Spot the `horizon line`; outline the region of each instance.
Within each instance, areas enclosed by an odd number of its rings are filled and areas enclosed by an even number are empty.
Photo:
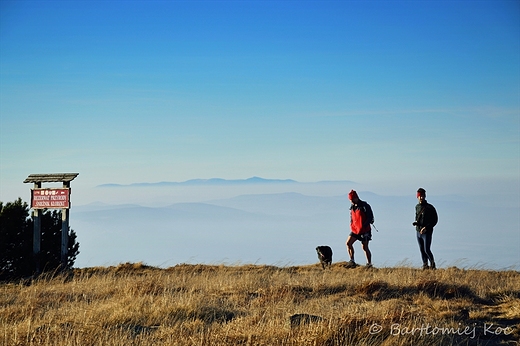
[[[343,183],[358,184],[357,182],[346,180],[325,180],[310,182],[302,182],[291,179],[268,179],[254,176],[246,179],[234,179],[212,178],[205,179],[197,178],[179,182],[173,181],[149,182],[139,182],[126,184],[112,183],[106,183],[95,186],[96,188],[129,187],[133,187],[174,185],[220,185],[243,184],[267,184],[272,183],[281,184],[285,183],[290,184],[306,184],[329,183]]]

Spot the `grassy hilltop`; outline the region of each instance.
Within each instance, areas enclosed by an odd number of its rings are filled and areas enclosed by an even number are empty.
[[[253,265],[221,266],[184,264],[164,269],[129,263],[117,266],[77,269],[71,274],[25,282],[0,284],[0,346],[31,345],[260,345],[519,345],[520,333],[520,273],[516,271],[463,270],[455,268],[426,271],[410,268],[345,268],[345,263],[337,263],[325,271],[319,265],[284,267]]]

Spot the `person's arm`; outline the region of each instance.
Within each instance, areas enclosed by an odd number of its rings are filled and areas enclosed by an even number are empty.
[[[428,204],[426,209],[425,210],[425,215],[423,219],[425,223],[423,226],[423,229],[432,230],[433,230],[433,227],[437,224],[438,220],[438,216],[436,210],[432,205]]]

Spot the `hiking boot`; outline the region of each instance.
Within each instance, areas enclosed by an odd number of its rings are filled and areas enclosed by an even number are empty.
[[[430,269],[427,263],[423,264],[423,265],[422,269],[425,270],[426,270]]]
[[[432,262],[430,268],[430,269],[435,270],[436,269],[436,265],[435,262]]]
[[[351,261],[347,262],[347,267],[350,268],[354,268],[358,265],[353,261],[355,260],[349,260]]]
[[[373,265],[371,263],[367,263],[366,266],[367,269],[373,268]]]

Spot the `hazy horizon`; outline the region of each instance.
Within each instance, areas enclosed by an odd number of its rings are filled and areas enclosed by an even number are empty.
[[[247,184],[212,186],[165,187],[131,186],[100,188],[118,196],[112,200],[98,201],[71,207],[71,227],[77,231],[81,252],[76,263],[80,266],[113,265],[122,262],[141,262],[158,266],[170,266],[180,263],[254,263],[284,265],[316,263],[317,259],[314,248],[319,245],[329,245],[334,249],[334,262],[348,260],[344,243],[349,232],[348,191],[353,188],[359,192],[360,197],[370,203],[374,209],[377,231],[373,230],[374,240],[371,244],[375,266],[420,265],[420,259],[415,237],[415,229],[411,226],[417,201],[414,194],[406,196],[385,196],[355,188],[354,183],[332,184],[325,183]],[[433,249],[440,267],[453,266],[492,269],[519,268],[520,256],[517,250],[520,239],[520,225],[518,197],[510,205],[492,206],[486,201],[465,195],[451,194],[446,195],[428,194],[428,199],[438,210],[440,221],[435,231]],[[363,252],[357,243],[355,260],[364,264]],[[501,230],[502,237],[488,238],[494,228]]]

